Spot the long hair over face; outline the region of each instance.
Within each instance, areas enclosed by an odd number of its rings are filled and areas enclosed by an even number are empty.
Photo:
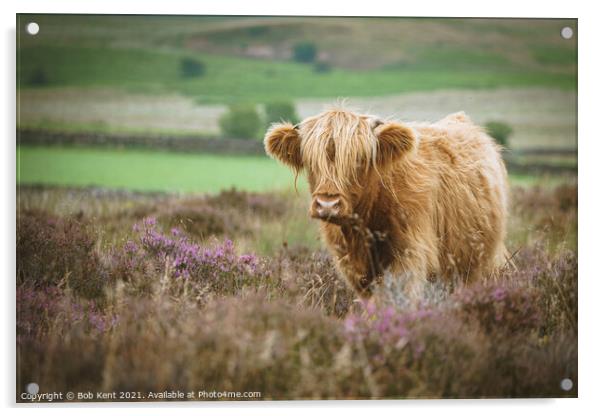
[[[306,119],[299,127],[302,139],[301,144],[301,155],[304,167],[318,177],[320,181],[329,180],[341,191],[359,183],[360,178],[358,176],[362,171],[366,172],[372,168],[376,168],[376,158],[378,147],[378,141],[372,129],[373,117],[364,115],[359,115],[342,108],[333,108],[319,115]]]

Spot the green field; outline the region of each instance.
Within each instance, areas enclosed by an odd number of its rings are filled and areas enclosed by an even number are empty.
[[[21,146],[17,149],[17,183],[22,184],[35,184],[77,186],[96,186],[143,191],[195,192],[214,192],[233,187],[253,191],[261,191],[282,189],[293,186],[293,176],[288,170],[269,158],[258,156],[220,156],[200,154],[168,153],[148,151],[88,148],[33,147]],[[299,187],[304,182],[300,180]]]
[[[155,191],[197,193],[213,193],[233,187],[249,191],[268,191],[290,189],[294,186],[294,176],[289,170],[273,160],[259,156],[229,156],[201,154],[171,153],[141,150],[70,147],[45,147],[19,146],[17,150],[17,184],[61,185],[81,187],[93,186],[141,191]],[[547,177],[524,175],[510,175],[511,182],[516,185],[530,186],[535,184],[554,185],[567,179],[560,177]],[[306,188],[305,179],[298,179],[298,189]]]

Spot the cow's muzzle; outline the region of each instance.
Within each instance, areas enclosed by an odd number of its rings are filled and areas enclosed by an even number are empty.
[[[314,196],[310,210],[310,214],[312,218],[320,219],[326,221],[337,223],[340,218],[346,216],[346,206],[343,198],[339,195],[331,195],[319,194]]]

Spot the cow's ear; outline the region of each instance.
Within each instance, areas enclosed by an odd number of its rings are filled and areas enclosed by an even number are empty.
[[[301,138],[297,128],[289,123],[284,123],[280,124],[273,124],[266,134],[264,142],[266,153],[272,157],[279,160],[293,169],[298,172],[302,169],[301,144]]]
[[[384,123],[380,124],[375,127],[375,135],[377,136],[378,144],[376,159],[377,164],[381,166],[385,166],[398,160],[414,151],[417,144],[417,139],[412,129],[399,123],[391,122],[393,123]]]

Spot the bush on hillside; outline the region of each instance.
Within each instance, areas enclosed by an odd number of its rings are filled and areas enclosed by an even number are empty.
[[[219,118],[219,124],[223,135],[229,138],[244,139],[251,139],[256,138],[262,125],[262,121],[254,105],[235,105],[229,107],[229,111]]]
[[[278,101],[266,104],[265,109],[266,116],[266,120],[268,127],[271,123],[285,121],[295,124],[299,122],[299,118],[296,112],[295,107],[293,103],[289,101]]]
[[[48,76],[46,72],[43,68],[39,67],[37,67],[30,75],[27,81],[28,85],[33,86],[45,86],[49,84],[49,80]]]
[[[293,51],[294,60],[298,62],[305,63],[309,63],[314,61],[316,57],[317,53],[317,48],[314,43],[308,42],[302,42],[295,45]]]
[[[203,62],[193,58],[182,58],[180,61],[180,73],[183,78],[193,78],[200,77],[204,75],[206,70]]]
[[[497,143],[504,147],[508,147],[509,143],[509,138],[513,132],[512,128],[509,124],[502,122],[495,121],[491,121],[486,123],[486,129],[489,134],[495,139]]]

